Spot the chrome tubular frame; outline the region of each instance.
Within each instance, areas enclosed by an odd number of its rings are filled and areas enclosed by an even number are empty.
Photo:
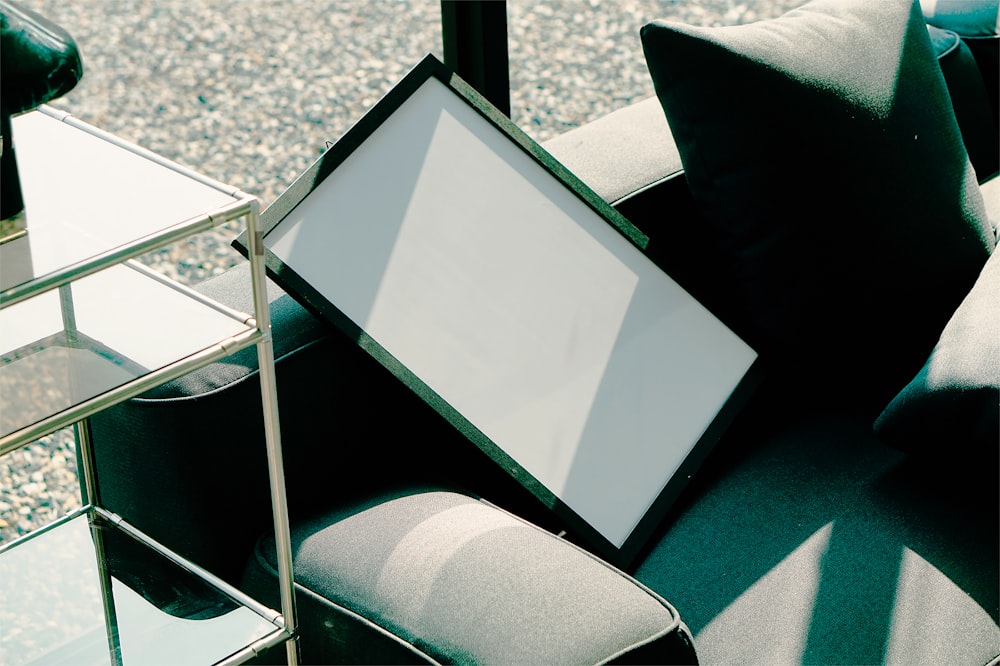
[[[298,643],[289,523],[281,446],[269,305],[266,289],[265,254],[262,231],[259,224],[259,202],[255,199],[247,216],[247,230],[256,322],[262,335],[257,345],[265,431],[275,533],[275,539],[282,612],[286,629],[292,635],[286,644],[288,664],[292,666],[298,663]]]
[[[80,469],[85,493],[84,507],[63,520],[91,511],[97,512],[147,545],[232,595],[276,624],[276,630],[230,657],[223,663],[238,663],[284,641],[289,665],[299,663],[299,654],[290,531],[281,443],[269,302],[266,287],[265,251],[260,223],[260,202],[256,197],[206,177],[58,111],[42,106],[37,110],[229,195],[236,201],[60,269],[39,278],[0,291],[0,310],[50,290],[60,288],[64,329],[69,333],[75,329],[70,283],[115,264],[125,264],[205,305],[242,322],[247,329],[190,355],[20,429],[0,437],[0,455],[4,455],[64,427],[74,425],[80,458]],[[87,419],[105,409],[209,363],[220,360],[248,346],[256,344],[277,556],[281,606],[280,617],[203,569],[183,559],[100,506]],[[233,310],[169,280],[133,261],[139,255],[240,218],[245,217],[250,244],[249,258],[254,305],[253,316]],[[35,535],[29,535],[0,548],[1,554]],[[43,528],[34,534],[44,534],[49,528]]]

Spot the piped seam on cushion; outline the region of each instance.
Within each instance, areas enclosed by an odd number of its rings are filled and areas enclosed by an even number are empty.
[[[484,499],[478,499],[479,502],[496,510],[511,516],[524,525],[538,532],[548,539],[557,539],[566,546],[576,551],[643,592],[665,609],[671,617],[671,621],[661,630],[643,640],[626,647],[609,656],[599,663],[605,663],[637,648],[651,643],[660,638],[680,629],[682,624],[679,613],[667,600],[646,585],[591,553],[571,542],[559,538],[551,533]]]
[[[254,368],[247,373],[225,384],[200,393],[190,395],[158,398],[150,398],[138,397],[132,398],[129,402],[145,405],[154,405],[180,403],[196,400],[201,400],[230,389],[252,379],[259,375],[259,368]],[[304,351],[324,341],[324,339],[314,339],[294,349],[288,351],[275,359],[275,364],[287,358]]]
[[[952,38],[951,44],[945,50],[936,53],[937,60],[940,61],[945,57],[958,49],[961,42],[961,39],[959,35],[953,31],[938,28],[937,30],[948,35]]]
[[[679,169],[655,180],[633,189],[627,193],[609,202],[611,206],[615,207],[632,198],[673,180],[684,176],[684,169]]]
[[[436,666],[440,666],[444,663],[436,659],[409,641],[385,627],[369,619],[355,611],[320,594],[306,587],[299,582],[295,582],[294,586],[297,592],[323,603],[368,627],[385,636]],[[255,554],[258,564],[270,574],[277,577],[278,573],[258,547]]]

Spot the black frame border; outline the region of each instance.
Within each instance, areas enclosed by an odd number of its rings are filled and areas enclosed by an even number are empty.
[[[606,538],[474,425],[293,270],[265,248],[265,261],[269,277],[310,311],[333,324],[354,341],[530,492],[583,540],[583,545],[620,568],[630,568],[671,508],[761,380],[760,360],[758,356],[709,426],[619,548]],[[261,214],[261,226],[264,239],[276,227],[430,78],[435,78],[468,104],[577,196],[652,261],[646,253],[649,238],[554,158],[484,97],[449,69],[432,54],[427,54],[354,125],[306,170],[270,205]],[[248,244],[245,230],[232,244],[238,251],[248,257]]]

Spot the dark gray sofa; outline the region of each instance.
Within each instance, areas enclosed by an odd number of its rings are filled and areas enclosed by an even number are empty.
[[[1000,254],[972,267],[964,289],[930,327],[934,335],[867,356],[827,354],[820,343],[776,349],[734,301],[730,258],[721,254],[683,161],[691,154],[665,117],[662,100],[651,97],[547,142],[544,148],[651,238],[647,254],[729,325],[765,350],[770,373],[691,481],[629,573],[618,572],[581,553],[570,534],[554,515],[352,341],[270,284],[281,416],[299,581],[302,655],[312,662],[469,661],[522,662],[883,663],[986,664],[1000,660],[1000,555],[996,362]],[[126,519],[208,569],[275,604],[264,459],[257,400],[256,357],[251,350],[96,416],[92,422],[101,501]],[[1000,216],[995,78],[981,76],[998,42],[979,36],[964,40],[933,27],[931,34],[954,113],[995,226]],[[508,527],[507,511],[544,529],[470,550],[450,547],[494,520]],[[230,306],[249,309],[244,265],[198,288]],[[419,574],[444,555],[457,565],[431,593],[433,612],[412,607]],[[927,376],[941,364],[965,368],[965,375],[939,393]],[[414,547],[414,528],[445,517],[464,514]],[[546,622],[540,635],[517,630],[519,614]],[[919,293],[904,301],[910,309],[932,298],[918,279]],[[819,201],[801,213],[819,217],[826,202]],[[616,587],[591,590],[585,582],[601,579]],[[390,556],[405,543],[405,567]],[[379,605],[385,589],[399,607]],[[864,259],[840,256],[849,267]],[[646,628],[631,636],[621,626]],[[972,354],[954,363],[947,354]]]

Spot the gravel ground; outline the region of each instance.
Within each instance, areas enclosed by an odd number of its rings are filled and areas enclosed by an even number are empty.
[[[103,0],[68,3],[60,0],[19,0],[70,31],[81,50],[86,71],[80,85],[51,105],[202,173],[255,194],[268,204],[428,51],[442,58],[438,0]],[[804,0],[511,0],[507,3],[510,60],[512,120],[539,142],[654,93],[641,54],[637,29],[651,19],[670,19],[705,25],[729,25],[778,15]],[[45,524],[80,504],[72,432],[63,431],[5,457],[0,465],[0,544]],[[186,284],[197,283],[241,261],[228,244],[238,229],[224,228],[146,257],[145,261]]]

